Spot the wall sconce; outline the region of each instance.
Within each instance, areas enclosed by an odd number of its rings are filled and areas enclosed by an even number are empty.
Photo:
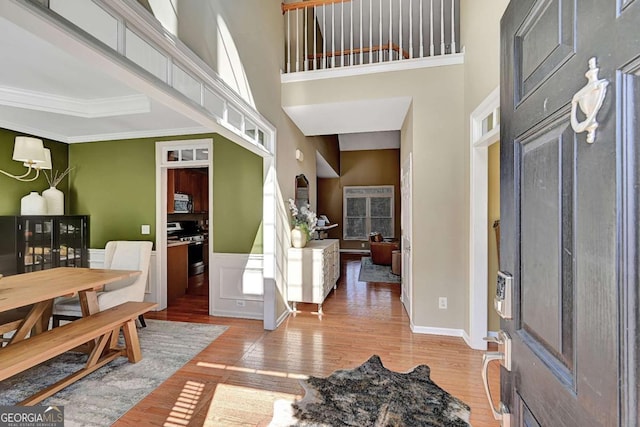
[[[40,170],[48,170],[52,169],[51,157],[50,150],[44,147],[41,139],[23,136],[16,136],[15,141],[13,155],[13,161],[23,162],[23,165],[28,168],[27,172],[22,175],[13,175],[0,169],[0,173],[20,181],[28,182],[33,181],[39,177]],[[30,173],[35,169],[35,176],[30,177]]]
[[[295,155],[297,160],[301,162],[303,161],[304,157],[303,153],[300,149],[296,149]]]

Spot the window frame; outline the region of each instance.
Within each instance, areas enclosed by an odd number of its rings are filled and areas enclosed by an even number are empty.
[[[347,186],[343,187],[343,240],[352,241],[368,241],[370,233],[377,230],[371,230],[371,219],[382,219],[387,218],[378,216],[372,218],[371,211],[371,198],[386,198],[390,199],[390,216],[388,219],[390,224],[391,235],[384,235],[383,238],[395,238],[395,185],[377,185],[375,186]],[[366,212],[364,216],[347,216],[347,207],[348,199],[357,199],[363,198],[366,199]],[[365,235],[352,236],[348,236],[348,218],[364,218],[365,222]]]

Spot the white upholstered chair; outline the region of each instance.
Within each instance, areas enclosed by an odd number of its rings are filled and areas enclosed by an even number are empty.
[[[140,302],[144,300],[145,292],[149,269],[152,246],[152,241],[109,241],[105,247],[105,255],[104,268],[120,270],[140,270],[142,274],[104,285],[104,290],[97,293],[98,306],[101,311],[128,301]],[[75,297],[57,298],[53,308],[53,327],[59,326],[60,320],[74,320],[82,316],[79,300],[76,295]],[[139,319],[142,326],[146,326],[141,315]]]

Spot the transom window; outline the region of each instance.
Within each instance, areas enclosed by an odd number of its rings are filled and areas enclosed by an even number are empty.
[[[370,232],[379,232],[386,238],[394,238],[394,186],[345,186],[343,192],[343,240],[368,240]]]

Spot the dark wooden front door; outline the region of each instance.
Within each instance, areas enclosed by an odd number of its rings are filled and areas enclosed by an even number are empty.
[[[512,371],[501,370],[502,399],[512,415],[512,426],[636,426],[638,421],[638,289],[639,145],[640,125],[640,0],[512,0],[502,19],[501,110],[501,270],[513,276],[513,319],[502,321],[501,326],[512,338]],[[574,133],[571,123],[572,96],[588,83],[585,77],[590,58],[596,58],[599,78],[609,80],[606,97],[596,119],[599,123],[593,143],[587,143],[586,133]],[[586,119],[578,108],[577,121]]]

